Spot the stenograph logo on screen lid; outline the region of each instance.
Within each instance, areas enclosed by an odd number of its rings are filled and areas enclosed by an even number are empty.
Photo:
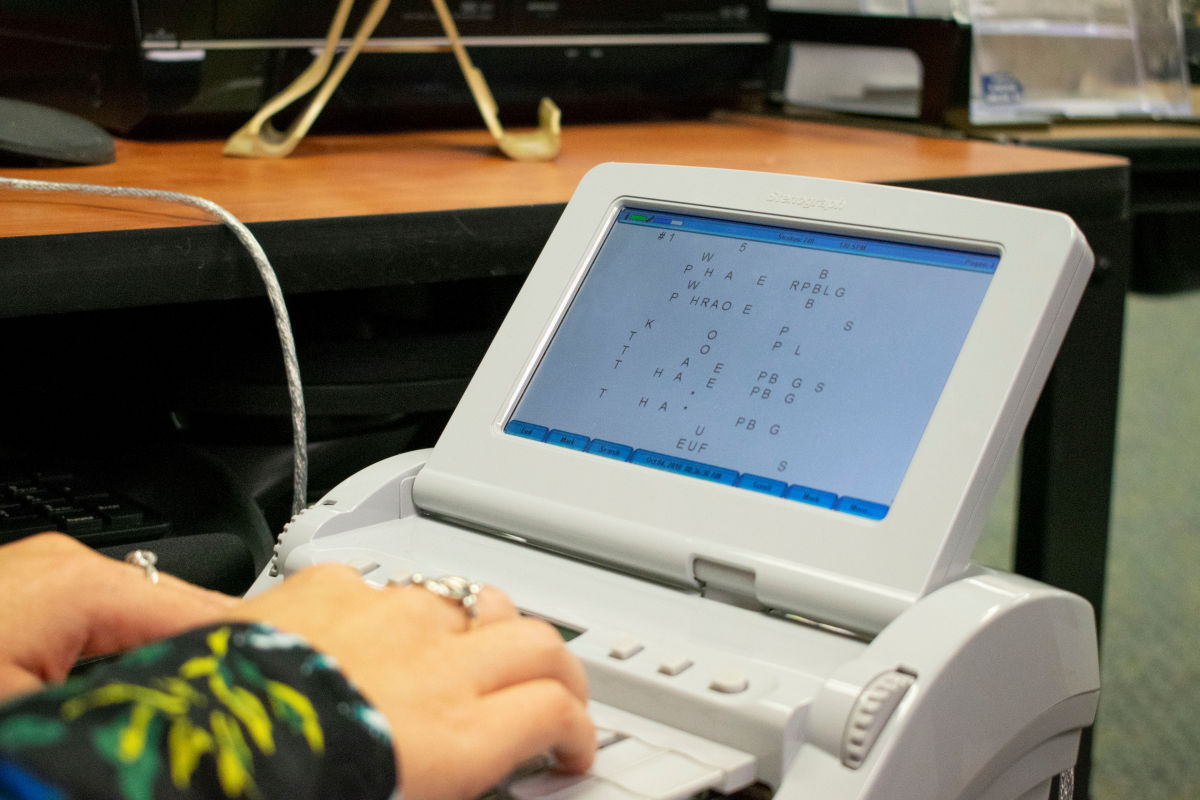
[[[792,205],[808,209],[818,209],[834,211],[839,211],[844,209],[846,205],[846,200],[841,198],[811,196],[794,194],[784,191],[775,190],[768,194],[766,198],[766,202]]]

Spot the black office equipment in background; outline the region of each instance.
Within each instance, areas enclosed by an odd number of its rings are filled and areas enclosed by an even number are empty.
[[[4,0],[0,5],[0,95],[37,102],[81,115],[113,131],[136,136],[230,133],[307,66],[322,43],[337,4],[336,0],[45,0]],[[551,95],[570,122],[701,115],[715,108],[735,106],[761,93],[767,52],[765,0],[457,0],[449,5],[476,64],[485,73],[510,125],[534,124],[539,98]],[[478,112],[450,53],[365,53],[359,57],[321,116],[323,129],[424,128],[478,123]],[[437,43],[445,41],[429,0],[394,0],[371,38],[375,42]],[[370,3],[359,0],[346,29],[349,36]]]

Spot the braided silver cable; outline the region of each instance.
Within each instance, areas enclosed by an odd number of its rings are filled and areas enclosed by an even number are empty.
[[[1073,800],[1075,792],[1074,789],[1074,769],[1071,768],[1062,772],[1058,775],[1058,796],[1057,800]]]
[[[178,192],[131,187],[111,186],[0,177],[0,187],[17,190],[140,198],[186,205],[202,210],[228,227],[251,255],[263,282],[273,313],[281,347],[291,411],[293,442],[293,496],[292,513],[297,514],[306,507],[307,481],[307,448],[306,415],[294,338],[284,298],[276,275],[262,247],[243,223],[219,205],[203,198]]]

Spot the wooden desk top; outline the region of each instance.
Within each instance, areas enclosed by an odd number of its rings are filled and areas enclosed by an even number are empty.
[[[220,204],[245,222],[275,221],[566,202],[584,172],[598,163],[614,160],[684,164],[769,171],[877,182],[907,182],[931,179],[1119,167],[1126,161],[1113,157],[908,134],[740,114],[722,114],[708,120],[565,127],[560,158],[548,163],[516,163],[499,156],[485,130],[309,137],[285,160],[223,158],[219,141],[147,142],[119,140],[114,164],[79,168],[2,170],[4,176],[173,190],[199,195]],[[17,192],[0,188],[0,236],[38,235],[212,224],[201,212],[160,203]]]

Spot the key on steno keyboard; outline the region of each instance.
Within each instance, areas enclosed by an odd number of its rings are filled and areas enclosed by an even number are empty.
[[[585,775],[568,775],[547,769],[513,776],[502,788],[514,800],[682,800],[709,790],[730,794],[752,783],[755,776],[756,759],[752,755],[593,701],[588,708],[597,726],[597,756],[592,768]]]
[[[92,546],[112,545],[161,538],[171,529],[169,523],[149,508],[115,492],[78,479],[74,474],[67,472],[6,472],[0,476],[0,545],[43,531],[58,531],[71,535]]]

